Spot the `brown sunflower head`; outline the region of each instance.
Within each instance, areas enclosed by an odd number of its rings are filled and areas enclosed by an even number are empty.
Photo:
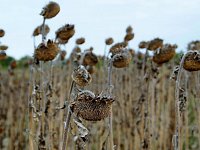
[[[8,49],[8,46],[6,45],[0,45],[0,50],[4,51]]]
[[[163,40],[159,38],[156,38],[148,42],[148,44],[147,49],[153,51],[157,50],[157,49],[162,47],[163,45]]]
[[[105,40],[105,44],[108,45],[114,44],[112,43],[114,42],[113,38],[109,37],[111,38],[108,38]]]
[[[132,57],[130,52],[126,49],[121,52],[113,56],[115,57],[112,58],[113,64],[113,66],[117,68],[122,68],[126,67],[130,64],[131,60]]]
[[[144,41],[142,41],[138,44],[140,45],[138,46],[140,49],[144,49],[148,47],[148,42]]]
[[[186,54],[186,56],[183,64],[183,68],[188,71],[199,71],[200,69],[200,53],[196,51],[195,52]]]
[[[134,33],[127,33],[124,38],[124,41],[128,42],[134,38]]]
[[[93,66],[97,64],[98,63],[98,59],[97,55],[92,52],[92,50],[88,50],[83,53],[85,53],[83,57],[84,57],[83,60],[83,65],[87,66],[88,65]]]
[[[43,9],[40,14],[41,15],[46,19],[49,19],[55,17],[60,11],[60,7],[58,3],[54,2],[50,1],[52,2],[50,2],[44,7],[43,8]]]
[[[93,74],[97,71],[96,70],[95,66],[87,65],[89,66],[86,66],[87,71],[92,75]]]
[[[133,28],[130,26],[129,25],[126,29],[126,33],[128,34],[133,32]]]
[[[57,30],[56,33],[56,39],[58,40],[59,44],[66,44],[68,41],[75,33],[74,25],[67,24]]]
[[[78,85],[83,87],[87,85],[91,82],[92,78],[88,71],[86,70],[84,66],[81,65],[79,66],[75,69],[74,70],[72,74],[72,78],[74,82]]]
[[[200,50],[200,41],[196,40],[197,41],[193,41],[189,43],[187,49],[190,50]]]
[[[112,56],[118,53],[119,53],[127,46],[127,42],[119,42],[121,43],[117,43],[115,44],[111,47],[109,52],[113,55]]]
[[[4,52],[6,51],[0,51],[0,60],[5,60],[7,57],[6,53]]]
[[[48,40],[47,43],[43,43],[39,44],[39,45],[36,49],[34,54],[34,58],[41,61],[50,61],[54,59],[57,55],[60,49],[59,49],[58,45],[51,40]]]
[[[177,48],[177,45],[165,44],[162,48],[158,49],[154,52],[153,59],[154,62],[158,64],[162,64],[169,61],[170,60],[174,57],[176,48]]]
[[[76,40],[76,44],[79,45],[86,43],[85,42],[85,38],[81,37],[82,38],[79,38]]]
[[[98,121],[102,120],[106,118],[110,115],[111,111],[111,107],[114,101],[115,100],[111,97],[106,96],[102,97],[98,95],[99,96],[94,96],[96,95],[92,92],[87,90],[85,90],[79,93],[78,94],[76,101],[75,100],[72,104],[71,102],[71,109],[74,114],[78,117],[82,118],[88,121]]]
[[[10,63],[10,67],[11,69],[15,69],[17,66],[17,62],[15,60]]]
[[[0,29],[0,37],[3,37],[5,35],[5,31],[2,29]]]
[[[42,34],[42,28],[43,26],[41,25],[37,27],[36,27],[33,32],[33,36],[37,36],[41,34]],[[48,25],[44,25],[44,33],[45,37],[50,31],[50,29]]]

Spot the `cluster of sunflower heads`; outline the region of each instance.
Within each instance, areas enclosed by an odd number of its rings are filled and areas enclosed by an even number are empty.
[[[58,4],[55,2],[51,2],[53,1],[49,2],[44,8],[43,6],[43,9],[40,14],[42,16],[46,19],[50,19],[54,17],[60,12],[60,8],[59,4]]]
[[[113,57],[114,55],[120,53],[125,47],[126,49],[127,44],[128,46],[127,42],[120,42],[115,44],[110,48],[109,52],[112,54]]]
[[[76,101],[72,102],[71,105],[71,109],[74,114],[78,117],[82,118],[89,121],[98,121],[102,120],[106,118],[110,115],[111,111],[111,107],[114,100],[112,97],[108,96],[95,95],[94,93],[88,90],[83,90],[78,93]]]
[[[66,44],[68,41],[75,33],[74,25],[67,24],[57,30],[56,33],[56,40],[57,40],[59,44]]]
[[[200,52],[198,51],[193,51],[195,52],[190,52],[186,53],[186,56],[183,64],[183,68],[188,71],[199,71],[200,69]]]
[[[134,50],[130,50],[126,48],[127,44],[127,42],[120,42],[122,43],[117,43],[115,44],[111,47],[109,52],[113,55],[111,55],[113,66],[117,68],[122,68],[126,67],[130,64],[132,57],[134,54]]]
[[[59,48],[57,44],[51,40],[49,40],[45,43],[43,43],[39,44],[39,45],[35,50],[34,54],[34,58],[41,61],[50,61],[54,59],[57,55],[60,49]]]
[[[164,63],[169,61],[170,60],[174,57],[176,52],[175,51],[177,47],[177,46],[175,43],[174,45],[168,44],[164,44],[163,46],[159,48],[154,51],[153,59],[153,63],[154,61],[155,63],[160,65]]]
[[[41,24],[40,26],[36,27],[33,32],[33,36],[37,36],[43,34],[42,31],[43,33],[42,26]],[[44,25],[44,35],[46,36],[50,31],[50,29],[48,25]]]
[[[86,49],[82,54],[81,52],[75,53],[76,55],[75,54],[75,59],[79,61],[79,64],[84,66],[89,73],[91,74],[95,73],[96,69],[95,66],[98,62],[98,58],[97,56],[93,51],[93,47],[88,48],[90,49]]]
[[[75,83],[81,87],[83,87],[87,85],[91,82],[92,78],[90,74],[84,66],[80,65],[75,69],[74,70],[72,74],[72,78]]]
[[[6,45],[0,44],[0,60],[5,60],[7,56],[6,52],[5,52],[8,48],[8,46]],[[4,37],[5,33],[6,32],[2,29],[0,29],[0,38],[3,37]]]
[[[124,41],[127,42],[131,41],[134,37],[133,28],[130,26],[128,26],[126,30],[126,34],[124,38]]]
[[[189,43],[187,48],[189,49],[187,50],[200,50],[200,41],[196,40],[198,41],[193,41]]]

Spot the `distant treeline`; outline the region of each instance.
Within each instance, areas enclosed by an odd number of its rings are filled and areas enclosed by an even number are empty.
[[[26,63],[27,65],[27,61],[28,62],[33,58],[29,56],[25,56],[18,60],[17,60],[13,57],[9,56],[4,60],[0,60],[0,66],[3,68],[7,68],[10,64],[12,61],[17,61],[17,67],[21,67],[25,66]]]

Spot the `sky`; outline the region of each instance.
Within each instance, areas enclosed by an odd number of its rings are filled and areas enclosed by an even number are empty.
[[[69,1],[63,0],[55,0],[60,6],[61,10],[57,16],[46,21],[51,30],[47,38],[50,39],[54,39],[56,30],[60,27],[68,23],[70,24],[74,24],[76,32],[72,39],[70,39],[67,45],[63,47],[69,54],[75,45],[75,40],[80,37],[85,37],[86,43],[80,47],[86,49],[92,46],[94,47],[94,53],[103,54],[105,45],[104,42],[106,38],[113,37],[115,42],[121,42],[125,35],[125,28],[130,25],[134,28],[135,38],[130,43],[130,47],[131,47],[138,51],[138,43],[143,40],[147,41],[159,37],[164,39],[164,43],[178,44],[178,50],[186,50],[187,44],[191,41],[200,39],[200,19],[199,21],[200,13],[199,8],[200,0],[123,0],[73,0]],[[32,35],[34,28],[42,23],[43,18],[39,15],[42,9],[50,1],[46,0],[1,0],[0,9],[0,27],[6,31],[6,35],[0,39],[0,43],[10,46],[6,53],[18,59],[26,55],[33,55],[33,39]],[[35,39],[37,45],[42,41],[40,36]]]

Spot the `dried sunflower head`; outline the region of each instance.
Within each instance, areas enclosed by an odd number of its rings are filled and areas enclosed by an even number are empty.
[[[33,32],[33,36],[37,36],[41,34],[42,34],[42,28],[43,26],[41,25],[37,27],[36,27]],[[44,25],[44,33],[45,37],[50,31],[50,29],[48,25]]]
[[[56,33],[56,38],[60,44],[66,44],[71,37],[75,34],[74,25],[67,24],[57,30]]]
[[[5,35],[5,31],[2,29],[0,29],[0,37],[3,37]]]
[[[159,38],[156,38],[148,42],[148,44],[147,49],[153,51],[157,49],[162,47],[163,45],[163,40]]]
[[[117,43],[115,44],[111,47],[109,52],[113,55],[114,55],[121,52],[127,45],[127,42],[119,42],[121,43]]]
[[[126,29],[126,33],[128,34],[133,32],[133,28],[130,26],[129,25]]]
[[[58,45],[51,40],[48,40],[47,43],[41,43],[36,49],[34,54],[34,58],[41,61],[50,61],[54,59],[57,55],[60,49],[59,49]]]
[[[79,66],[75,69],[74,70],[72,74],[72,78],[74,82],[78,85],[83,87],[87,85],[91,82],[92,79],[90,74],[89,73],[85,68],[85,67],[81,65]]]
[[[4,51],[8,49],[8,46],[6,45],[0,45],[0,50]]]
[[[71,109],[74,114],[78,117],[80,117],[88,121],[98,121],[102,120],[106,118],[110,115],[111,111],[111,107],[114,101],[115,100],[111,97],[106,96],[102,97],[98,95],[96,97],[95,94],[93,92],[86,90],[83,91],[79,93],[78,94],[76,101],[75,100],[72,104],[71,102]]]
[[[87,66],[88,65],[93,66],[97,64],[98,63],[98,59],[97,55],[96,55],[91,51],[93,50],[87,50],[84,55],[83,61],[83,65]]]
[[[158,64],[161,64],[167,62],[173,58],[175,54],[175,51],[177,47],[177,45],[165,44],[162,48],[158,49],[154,52],[153,61]]]
[[[79,38],[76,40],[76,44],[79,45],[86,43],[85,42],[85,38],[81,37],[82,38]]]
[[[114,42],[113,38],[109,37],[111,38],[108,38],[105,40],[105,44],[108,45],[114,44],[112,43]]]
[[[113,63],[113,66],[117,68],[122,68],[126,67],[130,64],[132,56],[131,56],[130,52],[126,49],[122,51],[122,52],[115,55],[114,56],[112,59]]]
[[[142,41],[140,42],[138,47],[142,49],[149,47],[148,46],[148,42],[144,41]]]
[[[0,51],[0,60],[5,60],[7,57],[6,53],[4,52],[6,51]]]
[[[134,33],[127,33],[124,38],[124,41],[128,42],[129,41],[133,39],[134,37]]]
[[[185,54],[188,56],[186,56],[183,64],[183,68],[188,71],[199,71],[200,69],[200,53],[198,52],[193,52],[195,53],[191,53]]]
[[[55,17],[60,11],[60,7],[58,3],[54,2],[52,2],[52,1],[48,3],[43,9],[40,14],[41,15],[46,19],[49,19]]]
[[[15,60],[10,63],[10,67],[11,69],[15,69],[17,66],[17,62]]]
[[[93,74],[96,72],[95,66],[87,65],[89,66],[86,66],[87,71],[92,75]]]
[[[200,50],[200,41],[196,40],[198,41],[193,41],[189,43],[187,49],[190,50]]]

